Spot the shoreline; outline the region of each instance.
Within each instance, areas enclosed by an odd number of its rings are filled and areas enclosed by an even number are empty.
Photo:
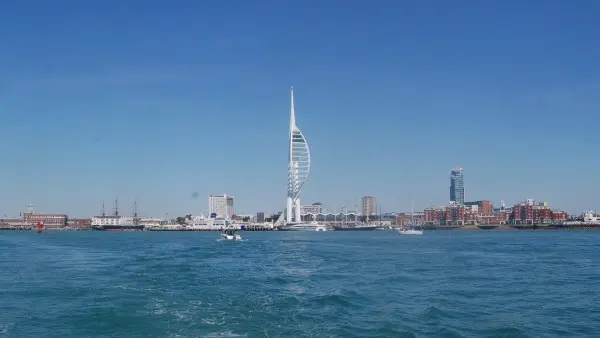
[[[502,231],[567,231],[600,230],[600,226],[563,226],[559,227],[555,226],[539,225],[516,226],[512,225],[464,225],[466,226],[446,227],[424,227],[423,231],[488,231],[493,232]],[[216,228],[185,228],[181,227],[171,228],[150,228],[142,230],[97,230],[90,227],[69,228],[67,227],[54,227],[50,228],[46,228],[42,231],[92,231],[115,232],[139,232],[143,231],[164,232],[220,232],[224,229]],[[0,231],[37,231],[37,227],[11,226],[0,226]],[[244,230],[237,229],[239,231],[276,231],[279,229],[263,228],[248,228]],[[396,231],[394,230],[384,229],[387,231]]]

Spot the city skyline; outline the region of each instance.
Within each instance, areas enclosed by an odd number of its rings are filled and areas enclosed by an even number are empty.
[[[98,214],[102,202],[118,196],[125,214],[137,200],[140,215],[178,215],[205,210],[207,194],[228,192],[236,197],[236,211],[243,214],[259,211],[283,211],[286,185],[287,132],[289,99],[285,93],[292,83],[296,88],[303,132],[310,142],[312,162],[310,183],[301,191],[304,202],[320,201],[329,206],[350,205],[365,195],[373,195],[384,210],[409,210],[414,199],[416,210],[448,201],[448,170],[459,165],[467,170],[467,199],[514,202],[533,197],[568,211],[599,210],[597,168],[600,143],[584,126],[599,124],[600,46],[593,43],[600,24],[592,14],[600,10],[599,2],[573,2],[557,6],[534,2],[416,3],[386,1],[378,4],[334,2],[293,3],[264,5],[248,2],[233,7],[220,3],[146,3],[143,12],[124,3],[94,5],[72,0],[63,0],[64,6],[41,2],[35,6],[13,1],[2,8],[0,19],[11,33],[0,37],[5,50],[0,55],[0,100],[4,131],[0,136],[0,213],[16,217],[31,203],[42,211],[67,213],[75,217]]]

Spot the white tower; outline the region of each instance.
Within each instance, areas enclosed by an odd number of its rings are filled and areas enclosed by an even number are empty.
[[[300,129],[296,126],[293,88],[291,88],[291,98],[290,117],[289,136],[288,181],[288,186],[286,210],[280,217],[275,225],[280,225],[292,223],[301,223],[300,193],[309,175],[310,167],[310,151],[305,138]]]

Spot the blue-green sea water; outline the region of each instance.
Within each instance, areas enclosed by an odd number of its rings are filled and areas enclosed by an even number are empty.
[[[114,233],[108,232],[46,232],[39,234],[32,232],[0,232],[0,336],[19,337],[555,337],[597,337],[600,326],[600,232],[518,231],[426,232],[424,236],[402,236],[390,231],[352,232],[245,232],[243,242],[218,242],[219,233],[153,232]]]

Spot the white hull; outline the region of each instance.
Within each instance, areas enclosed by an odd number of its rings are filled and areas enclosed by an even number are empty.
[[[593,224],[600,223],[600,216],[599,216],[594,212],[590,210],[584,213],[583,219],[583,223]]]
[[[423,234],[423,230],[409,229],[402,229],[404,230],[399,230],[399,233],[402,235],[421,235]]]
[[[232,235],[226,234],[221,234],[222,239],[227,240],[241,240],[241,236],[237,234]]]
[[[287,225],[281,228],[280,230],[287,231],[330,231],[325,226],[318,224],[306,224],[301,223],[297,224],[293,224]]]

